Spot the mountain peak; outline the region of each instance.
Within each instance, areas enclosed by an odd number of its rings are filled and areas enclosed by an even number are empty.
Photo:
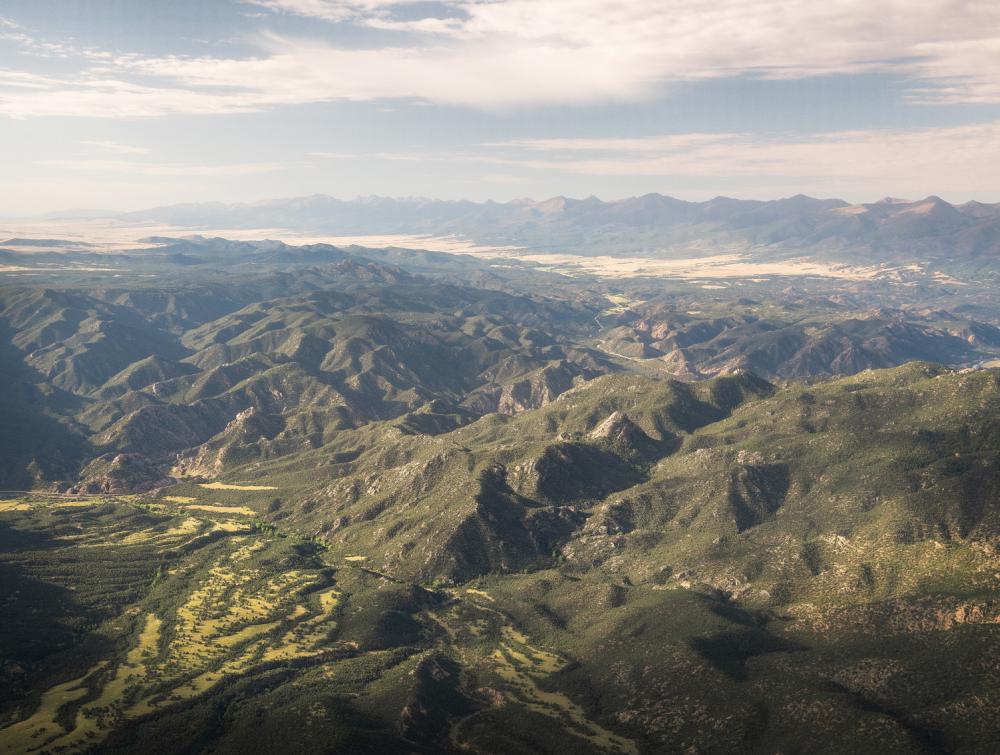
[[[624,413],[620,411],[615,411],[590,432],[589,437],[596,440],[608,440],[631,447],[638,441],[649,441],[648,436]]]

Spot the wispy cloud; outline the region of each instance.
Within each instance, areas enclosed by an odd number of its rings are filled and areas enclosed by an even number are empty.
[[[121,154],[125,155],[132,154],[148,154],[150,150],[148,148],[122,144],[109,140],[84,140],[79,143],[87,146],[94,147],[102,151],[117,154]]]
[[[236,177],[270,173],[283,170],[285,166],[279,163],[268,162],[252,163],[206,164],[163,163],[117,159],[82,159],[72,160],[51,159],[38,161],[38,165],[56,168],[63,171],[135,175],[156,177]]]
[[[0,40],[17,45],[25,52],[35,55],[50,57],[68,57],[73,51],[73,47],[65,44],[55,42],[41,41],[32,36],[25,28],[11,19],[4,17],[0,17]]]
[[[831,132],[806,136],[782,134],[696,133],[628,139],[613,138],[516,140],[492,143],[482,161],[530,170],[598,176],[657,176],[666,177],[792,179],[802,186],[826,183],[849,185],[869,192],[893,186],[927,187],[931,191],[949,191],[964,195],[974,192],[995,192],[996,176],[1000,174],[1000,120],[954,127],[915,129],[872,129]]]
[[[446,0],[434,4],[411,0],[248,0],[272,10],[336,22],[345,22],[469,43],[462,52],[494,56],[502,45],[516,57],[543,49],[552,57],[573,56],[584,74],[609,68],[628,91],[666,81],[691,80],[748,74],[773,78],[793,78],[824,74],[846,74],[882,70],[916,77],[930,86],[915,89],[917,98],[947,100],[1000,102],[1000,75],[995,64],[1000,46],[1000,8],[996,4],[962,2],[916,3],[900,0],[834,0],[822,4],[809,0],[717,0],[711,4],[693,0]]]
[[[426,4],[426,0],[243,0],[244,4],[260,7],[271,11],[319,19],[332,22],[341,22],[351,20],[371,19],[375,15],[381,16],[394,7],[418,4]]]
[[[0,35],[26,49],[79,57],[81,66],[71,75],[42,77],[25,70],[0,71],[0,114],[23,118],[35,116],[150,117],[181,113],[211,114],[256,111],[288,104],[403,98],[488,109],[527,104],[618,102],[651,98],[672,82],[743,76],[789,78],[886,70],[910,78],[910,97],[923,102],[1000,102],[1000,4],[964,2],[915,3],[901,0],[718,0],[710,4],[695,0],[451,0],[436,3],[375,0],[253,0],[248,6],[330,22],[397,32],[389,45],[363,48],[338,46],[330,42],[261,34],[258,54],[245,57],[158,56],[74,50],[58,40],[42,42],[18,27],[0,26]]]
[[[535,151],[578,151],[582,152],[599,151],[640,152],[671,152],[690,149],[710,144],[740,139],[742,135],[734,133],[683,133],[642,137],[578,138],[555,138],[521,139],[486,143],[482,146],[491,147],[518,148]]]
[[[495,184],[520,184],[560,176],[641,178],[696,180],[709,187],[712,193],[733,193],[726,183],[736,181],[742,188],[754,184],[757,191],[772,192],[775,185],[798,191],[833,192],[870,196],[906,191],[971,196],[996,194],[996,176],[1000,174],[1000,120],[954,127],[913,129],[863,129],[806,135],[783,133],[686,133],[627,138],[553,138],[521,139],[484,143],[478,149],[375,152],[354,155],[364,160],[432,166],[439,163],[460,166],[481,165],[492,169],[477,180]]]

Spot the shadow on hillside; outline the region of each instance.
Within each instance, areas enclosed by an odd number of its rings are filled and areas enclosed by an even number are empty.
[[[111,650],[110,645],[88,630],[97,620],[93,613],[78,603],[71,589],[36,578],[12,559],[19,558],[6,547],[14,538],[9,526],[0,526],[0,540],[2,544],[4,561],[0,562],[0,603],[4,608],[4,619],[0,625],[0,715],[5,714],[12,705],[23,708],[34,692],[82,674],[94,659]],[[29,542],[21,545],[34,551],[45,550],[51,547],[39,533],[26,533]],[[84,644],[89,649],[82,653]]]
[[[80,402],[77,398],[61,392],[46,395],[36,386],[42,377],[24,363],[24,356],[11,345],[12,334],[6,323],[0,322],[0,415],[3,419],[3,427],[0,433],[0,490],[23,490],[33,488],[39,478],[50,480],[74,477],[89,450],[89,443],[81,435],[53,416],[51,408],[69,409]]]
[[[735,681],[746,681],[748,677],[746,662],[754,657],[774,653],[806,651],[807,647],[799,643],[781,638],[757,627],[748,627],[743,629],[721,632],[706,638],[696,638],[691,641],[692,646],[697,652],[717,669]]]

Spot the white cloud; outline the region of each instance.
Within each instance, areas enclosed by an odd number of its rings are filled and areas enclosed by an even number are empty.
[[[957,40],[950,42],[928,42],[917,45],[916,50],[920,58],[912,67],[916,75],[932,86],[915,88],[911,99],[933,103],[1000,103],[1000,32],[996,36],[978,39]]]
[[[641,137],[581,138],[556,138],[524,139],[485,143],[485,147],[513,147],[536,151],[596,151],[647,152],[685,150],[712,143],[740,138],[740,134],[728,133],[684,133]]]
[[[209,164],[160,163],[115,159],[81,159],[73,160],[49,159],[38,161],[39,165],[56,168],[63,171],[136,175],[155,177],[237,177],[276,172],[285,169],[282,164],[269,162],[253,163]]]
[[[6,69],[0,69],[0,99],[4,89],[10,89],[15,91],[19,89],[27,89],[45,92],[50,91],[59,85],[60,81],[54,78],[35,74],[25,71]]]
[[[616,76],[625,93],[665,81],[692,80],[747,74],[776,78],[790,78],[821,74],[888,70],[918,77],[945,90],[923,92],[921,96],[947,100],[1000,101],[1000,72],[996,63],[1000,41],[1000,4],[956,1],[914,3],[909,0],[717,0],[711,3],[691,0],[443,0],[428,17],[400,19],[393,11],[412,3],[387,0],[252,0],[275,10],[332,21],[348,21],[381,29],[415,32],[457,41],[462,52],[489,58],[506,54],[527,64],[543,48],[552,60],[570,56],[579,64],[581,77],[603,69]],[[440,18],[440,7],[450,9],[451,14]],[[543,78],[549,72],[540,68],[534,72]]]
[[[886,70],[911,78],[913,99],[938,102],[1000,102],[1000,3],[950,1],[916,3],[909,0],[734,0],[497,0],[447,0],[443,3],[391,2],[384,0],[253,0],[252,6],[331,22],[396,31],[392,45],[372,48],[338,47],[329,42],[262,35],[258,55],[239,58],[127,55],[54,46],[52,54],[75,54],[81,63],[76,74],[48,78],[21,71],[0,71],[0,113],[13,117],[72,116],[131,118],[183,113],[209,114],[255,111],[287,104],[401,98],[489,109],[531,104],[633,101],[655,96],[670,82],[749,75],[776,78]],[[0,35],[38,51],[45,46],[18,28],[1,26]]]
[[[416,164],[423,173],[438,174],[432,165],[487,166],[491,171],[477,179],[481,183],[506,184],[606,185],[608,179],[625,179],[623,185],[651,185],[646,179],[655,179],[665,192],[674,184],[709,187],[694,193],[707,197],[724,194],[773,198],[777,192],[875,198],[890,194],[945,194],[951,197],[998,197],[996,176],[1000,174],[1000,121],[944,128],[851,130],[807,135],[780,133],[687,133],[628,138],[538,138],[485,143],[480,150],[374,152],[355,156],[363,160]]]
[[[147,148],[122,144],[109,140],[84,140],[79,143],[84,145],[94,147],[100,150],[116,154],[147,154],[150,150]]]
[[[4,17],[0,17],[0,40],[16,45],[22,52],[33,56],[53,58],[67,58],[77,54],[87,55],[96,52],[88,48],[84,49],[78,49],[69,44],[39,40],[25,28],[11,19]]]
[[[525,169],[595,176],[650,176],[724,179],[734,178],[787,180],[788,185],[850,187],[851,193],[887,193],[904,188],[965,196],[996,192],[996,176],[1000,174],[1000,121],[944,128],[853,130],[802,136],[776,134],[698,133],[627,139],[544,139],[501,142],[489,145],[494,151],[482,161]]]
[[[261,7],[271,11],[313,18],[334,22],[362,19],[395,6],[425,2],[425,0],[243,0],[245,4]]]

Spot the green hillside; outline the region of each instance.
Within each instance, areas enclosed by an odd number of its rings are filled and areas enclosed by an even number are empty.
[[[988,366],[1000,350],[996,318],[982,288],[764,283],[731,286],[641,280],[618,282],[495,269],[472,258],[449,264],[432,255],[385,249],[377,261],[332,248],[195,239],[170,248],[185,260],[139,264],[157,279],[122,278],[114,287],[68,272],[59,284],[1,288],[0,409],[0,595],[7,617],[0,631],[0,749],[16,752],[244,752],[257,749],[378,753],[990,752],[1000,747],[997,684],[1000,632],[1000,376]]]
[[[350,752],[627,752],[767,750],[988,752],[996,747],[997,574],[1000,378],[992,371],[959,372],[916,363],[843,379],[777,388],[747,373],[696,384],[632,375],[603,376],[572,388],[545,406],[513,416],[492,414],[445,432],[426,434],[397,418],[342,431],[317,447],[224,466],[223,482],[187,482],[137,497],[11,498],[0,509],[5,545],[1,571],[13,621],[6,622],[2,739],[16,751],[52,749],[116,751],[153,741],[169,753],[208,748],[234,752],[266,741],[297,752],[332,746]],[[129,460],[96,470],[110,480]]]

